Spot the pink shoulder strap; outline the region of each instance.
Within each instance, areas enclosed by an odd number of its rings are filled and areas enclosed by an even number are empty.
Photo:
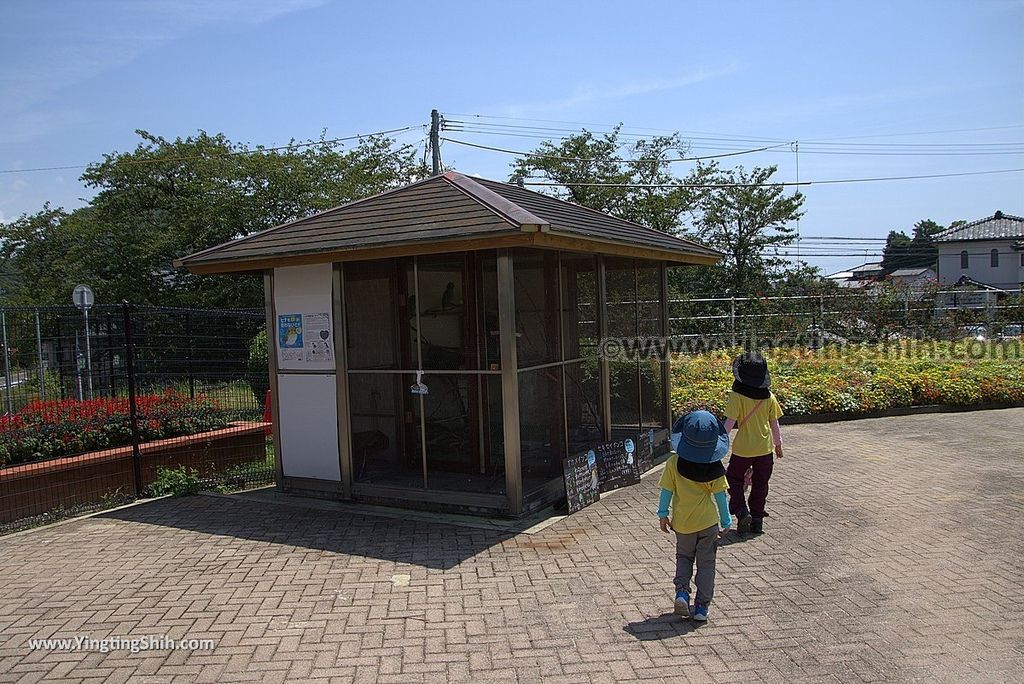
[[[737,429],[738,429],[749,420],[760,407],[767,400],[762,398],[751,410],[737,425]]]

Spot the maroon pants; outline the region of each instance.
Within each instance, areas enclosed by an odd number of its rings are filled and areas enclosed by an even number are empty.
[[[729,512],[739,518],[748,513],[754,518],[762,518],[766,516],[765,505],[769,488],[768,484],[773,468],[773,454],[768,454],[756,457],[744,457],[732,455],[728,464],[726,475],[729,487]],[[749,507],[744,495],[744,478],[747,468],[753,468],[751,489],[749,495]]]

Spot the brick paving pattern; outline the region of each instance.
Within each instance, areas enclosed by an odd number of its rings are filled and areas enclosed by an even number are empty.
[[[439,682],[784,681],[1024,681],[1024,453],[1020,446],[1024,408],[998,411],[926,415],[784,428],[789,456],[775,468],[765,536],[739,541],[730,535],[719,550],[719,572],[710,624],[698,627],[671,614],[672,539],[656,530],[656,476],[531,536],[204,496],[162,500],[0,539],[0,681],[160,682],[321,681]],[[81,635],[215,639],[213,651],[31,651],[27,639]]]

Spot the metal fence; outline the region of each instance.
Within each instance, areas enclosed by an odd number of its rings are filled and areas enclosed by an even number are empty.
[[[273,482],[275,469],[272,443],[264,417],[267,386],[265,312],[119,306],[96,306],[86,312],[73,307],[0,308],[3,362],[0,398],[0,533],[149,495],[201,488],[240,488]],[[883,289],[866,292],[841,292],[815,296],[695,297],[670,300],[669,333],[682,350],[750,344],[814,346],[840,342],[875,342],[899,337],[957,339],[969,336],[1018,337],[1024,332],[1024,304],[1019,292]]]
[[[791,344],[813,346],[838,342],[871,343],[906,337],[935,340],[949,340],[981,336],[988,338],[1020,337],[1024,331],[1024,301],[1019,290],[947,290],[900,288],[880,288],[866,291],[845,291],[816,295],[748,297],[698,297],[674,299],[669,303],[669,332],[674,340],[690,340],[706,346],[740,346],[750,344],[758,348]]]
[[[143,496],[181,491],[195,486],[239,488],[273,481],[274,456],[263,420],[266,386],[265,353],[259,349],[251,363],[250,347],[265,325],[264,312],[135,307],[127,305],[95,306],[85,312],[74,307],[0,308],[3,359],[0,404],[0,533],[92,509],[122,503]]]

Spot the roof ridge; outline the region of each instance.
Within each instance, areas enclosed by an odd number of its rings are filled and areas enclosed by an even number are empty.
[[[1004,212],[998,211],[992,215],[977,219],[959,226],[947,228],[931,237],[933,240],[962,230],[976,226],[989,221],[1007,219],[1024,222],[1024,217],[1008,214]],[[1000,214],[997,218],[996,213]]]
[[[490,189],[475,179],[454,171],[448,171],[441,175],[448,183],[479,204],[513,225],[523,229],[526,225],[537,226],[537,230],[546,231],[550,226],[549,222],[540,218],[508,199]]]
[[[646,231],[650,231],[660,236],[667,236],[693,246],[716,253],[720,252],[694,240],[658,230],[615,215],[605,213],[593,208],[584,205],[578,204],[550,195],[514,185],[488,179],[480,179],[488,182],[503,185],[508,185],[513,188],[564,204],[577,209],[596,214],[606,220],[610,218],[626,223]]]

